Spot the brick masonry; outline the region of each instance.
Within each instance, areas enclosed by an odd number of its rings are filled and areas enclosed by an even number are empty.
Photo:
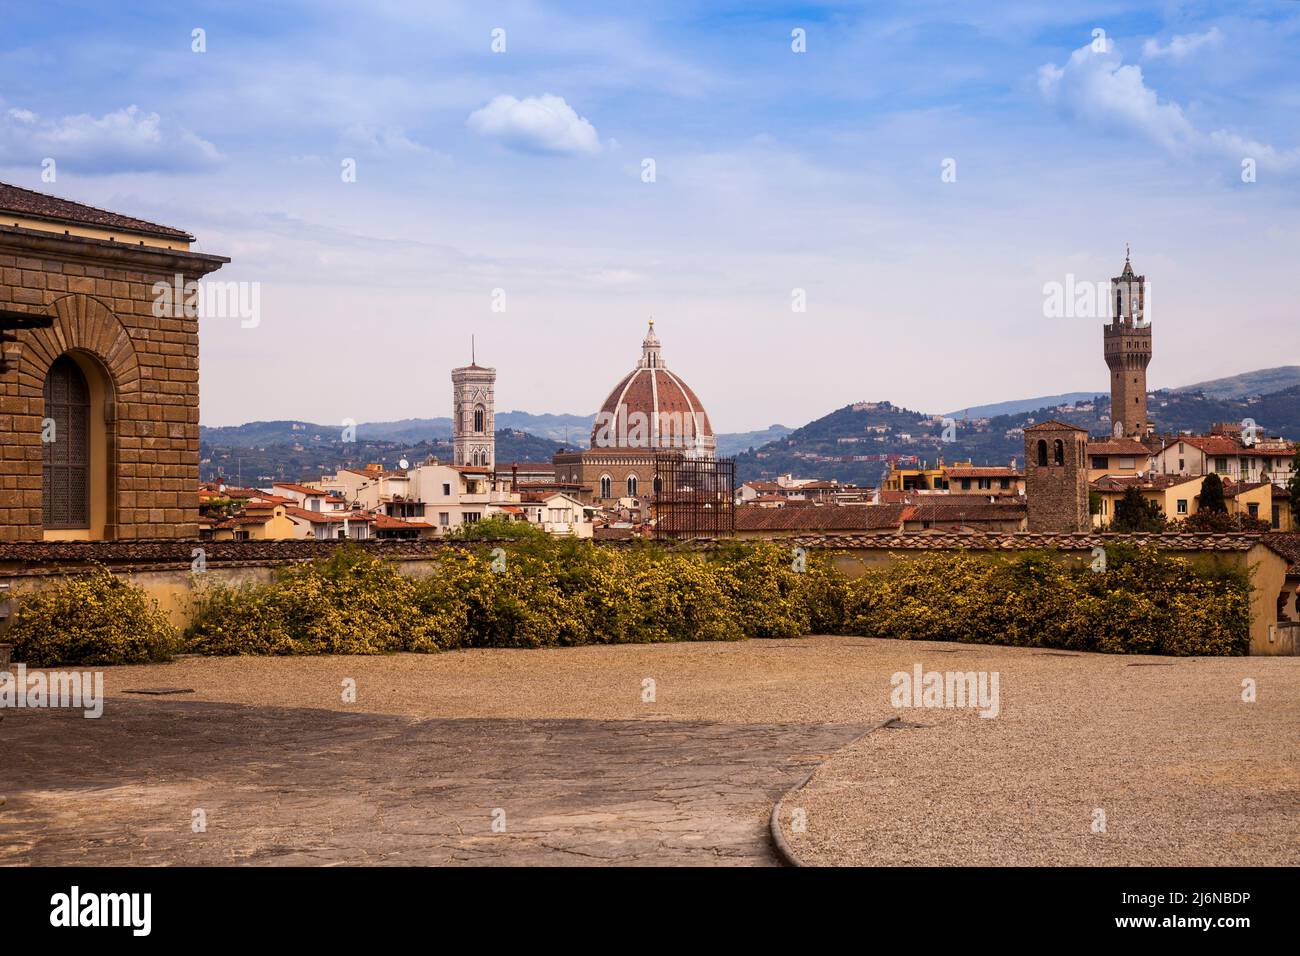
[[[53,316],[52,328],[19,331],[7,354],[16,366],[0,378],[0,431],[6,436],[0,452],[0,541],[40,541],[43,535],[41,422],[44,416],[44,381],[51,364],[62,354],[75,351],[93,360],[109,384],[105,413],[108,485],[105,539],[197,537],[199,457],[199,360],[198,319],[183,317],[154,317],[154,283],[200,279],[229,260],[222,257],[47,233],[23,228],[0,227],[0,308]]]
[[[1087,475],[1087,431],[1067,423],[1048,421],[1024,429],[1027,526],[1028,532],[1087,532],[1093,530],[1089,507],[1089,489]],[[1058,445],[1061,460],[1058,464]]]
[[[560,452],[553,456],[557,482],[577,483],[583,486],[580,496],[583,501],[609,505],[627,496],[627,479],[634,476],[637,480],[637,498],[653,499],[653,485],[659,457],[666,457],[649,450],[621,449],[591,449],[578,452]],[[601,478],[605,476],[610,476],[610,498],[601,498]]]

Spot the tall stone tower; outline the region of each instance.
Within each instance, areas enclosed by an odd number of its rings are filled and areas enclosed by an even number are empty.
[[[1088,432],[1084,429],[1061,421],[1050,420],[1025,428],[1025,471],[1028,530],[1032,532],[1084,532],[1092,530],[1089,502],[1087,447]]]
[[[1145,276],[1135,275],[1126,249],[1126,260],[1121,275],[1112,279],[1111,300],[1115,309],[1111,323],[1104,327],[1104,355],[1110,371],[1112,432],[1117,437],[1145,438],[1154,428],[1148,414],[1147,401],[1146,370],[1152,356],[1152,332],[1150,323],[1146,316]]]
[[[472,354],[471,365],[452,369],[453,397],[453,464],[495,468],[494,395],[495,369],[478,366]]]

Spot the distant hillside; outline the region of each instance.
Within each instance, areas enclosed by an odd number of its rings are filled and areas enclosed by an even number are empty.
[[[1032,411],[1046,407],[1055,407],[1061,405],[1069,405],[1094,399],[1098,393],[1092,392],[1072,392],[1051,396],[1042,396],[1034,398],[1001,402],[976,406],[947,413],[946,417],[952,417],[960,420],[1000,416]]]
[[[236,426],[200,427],[200,440],[233,447],[262,446],[279,443],[336,441],[341,434],[344,425],[328,425],[291,420],[253,422]],[[575,443],[588,438],[595,416],[543,414],[537,415],[516,410],[496,414],[495,423],[498,430],[515,430],[559,442],[568,441]],[[411,443],[449,438],[452,433],[451,417],[430,418],[413,418],[384,422],[365,422],[357,424],[355,433],[358,440],[367,440]]]
[[[790,434],[794,430],[781,424],[774,424],[763,430],[739,433],[724,433],[716,435],[717,445],[717,454],[722,457],[730,457],[761,446]]]
[[[327,445],[340,441],[343,425],[326,425],[290,420],[252,422],[236,426],[200,427],[200,440],[216,447],[239,448],[262,448],[279,444]],[[516,410],[497,414],[495,420],[499,437],[502,431],[515,430],[558,445],[566,442],[573,447],[588,447],[595,417],[565,414],[535,414]],[[405,443],[434,442],[451,438],[452,424],[450,417],[424,419],[405,419],[387,422],[367,422],[356,425],[355,436],[358,441]],[[789,433],[791,429],[782,425],[771,425],[766,430],[717,434],[719,454],[729,456],[764,444]],[[529,458],[504,456],[499,447],[497,456],[502,460],[538,460]]]
[[[452,450],[450,440],[407,442],[367,439],[358,427],[357,441],[347,443],[341,442],[339,430],[333,429],[327,439],[274,443],[256,446],[239,446],[201,439],[200,470],[202,480],[214,480],[219,473],[228,481],[264,485],[273,480],[313,480],[342,468],[360,468],[371,462],[378,462],[391,469],[397,469],[402,459],[413,465],[431,454],[441,461],[450,461]],[[496,433],[497,461],[548,462],[561,446],[553,440],[513,429],[498,429]]]
[[[1247,372],[1234,376],[1201,382],[1167,390],[1176,394],[1201,393],[1210,398],[1223,399],[1238,399],[1276,393],[1300,384],[1300,366],[1285,366]],[[1038,409],[1089,401],[1103,393],[1084,391],[978,405],[949,412],[947,416],[959,419],[990,417],[1031,412]]]
[[[737,481],[776,477],[784,473],[870,485],[877,484],[891,456],[933,464],[941,457],[948,461],[972,459],[976,464],[1002,464],[1024,455],[1021,431],[1026,425],[1053,418],[1081,426],[1100,438],[1110,432],[1109,399],[1105,397],[1003,415],[957,420],[951,442],[943,441],[944,418],[900,408],[887,402],[863,403],[843,407],[761,448],[737,456]],[[1268,434],[1300,438],[1300,385],[1269,395],[1238,399],[1220,399],[1196,393],[1158,391],[1151,399],[1151,413],[1161,432],[1206,431],[1215,423],[1253,421]]]
[[[1017,428],[1052,417],[1071,421],[1099,436],[1109,433],[1109,397],[1091,392],[1071,392],[1058,395],[980,405],[943,415],[914,411],[883,402],[848,405],[794,430],[778,424],[759,431],[717,434],[719,455],[737,457],[737,477],[742,480],[791,474],[875,485],[891,456],[910,456],[919,461],[970,459],[982,464],[1001,464],[1024,453]],[[216,428],[200,427],[205,476],[218,465],[230,470],[245,461],[244,473],[299,477],[377,460],[393,466],[403,456],[412,461],[430,452],[448,459],[451,420],[447,417],[357,424],[354,444],[341,443],[342,425],[325,425],[296,421],[271,421]],[[1300,365],[1259,370],[1155,393],[1150,409],[1160,432],[1205,431],[1214,423],[1253,420],[1268,433],[1300,438]],[[570,447],[587,447],[594,416],[531,413],[517,410],[497,414],[498,460],[547,461],[566,439]],[[942,441],[943,418],[957,419],[954,442]]]
[[[1223,399],[1238,399],[1258,395],[1266,395],[1283,391],[1300,384],[1300,366],[1285,366],[1253,371],[1173,389],[1174,393],[1200,392],[1209,397]]]

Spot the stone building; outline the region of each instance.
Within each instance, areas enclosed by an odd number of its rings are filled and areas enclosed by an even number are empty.
[[[194,237],[180,230],[0,183],[0,325],[4,330],[0,391],[0,541],[91,540],[198,537],[199,428],[198,316],[181,300],[160,308],[155,283],[181,289],[220,268],[228,258],[189,251]]]
[[[1029,532],[1086,532],[1093,528],[1090,513],[1086,430],[1054,419],[1024,428],[1027,523]]]
[[[452,369],[453,395],[453,465],[495,469],[494,390],[496,374],[495,369],[482,367],[472,358],[471,366]]]
[[[579,452],[561,452],[554,456],[556,482],[581,485],[583,499],[608,507],[623,499],[654,499],[657,467],[664,458],[714,458],[716,441],[707,413],[692,389],[663,363],[660,343],[651,319],[638,364],[616,384],[601,407],[592,430],[590,449]]]
[[[1146,313],[1145,276],[1135,275],[1127,254],[1121,275],[1112,279],[1113,319],[1103,330],[1105,360],[1110,370],[1112,431],[1114,437],[1144,438],[1155,429],[1148,414],[1146,371],[1152,357],[1152,328]]]

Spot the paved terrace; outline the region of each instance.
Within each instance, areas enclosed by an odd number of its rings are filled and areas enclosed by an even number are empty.
[[[819,767],[809,786],[786,800],[806,813],[807,830],[788,835],[798,853],[817,863],[1037,863],[1294,865],[1300,862],[1300,758],[1294,739],[1300,716],[1300,661],[1294,658],[1169,659],[857,638],[818,637],[786,641],[453,652],[431,656],[185,659],[169,665],[106,669],[107,706],[101,720],[45,710],[6,710],[0,723],[5,769],[0,781],[0,862],[8,864],[770,864],[767,819],[774,802]],[[891,675],[920,663],[927,670],[997,670],[1001,714],[989,720],[964,710],[896,709],[890,705]],[[157,698],[125,693],[147,688],[190,688],[192,693]],[[911,726],[860,734],[897,712]],[[357,703],[341,701],[341,683],[356,680]],[[1097,808],[1106,812],[1107,832],[1090,832]],[[1241,700],[1245,678],[1256,681],[1257,701]],[[206,833],[190,829],[195,809],[206,812]],[[492,830],[495,810],[504,811],[505,832]],[[647,677],[655,681],[654,701],[642,700]]]

